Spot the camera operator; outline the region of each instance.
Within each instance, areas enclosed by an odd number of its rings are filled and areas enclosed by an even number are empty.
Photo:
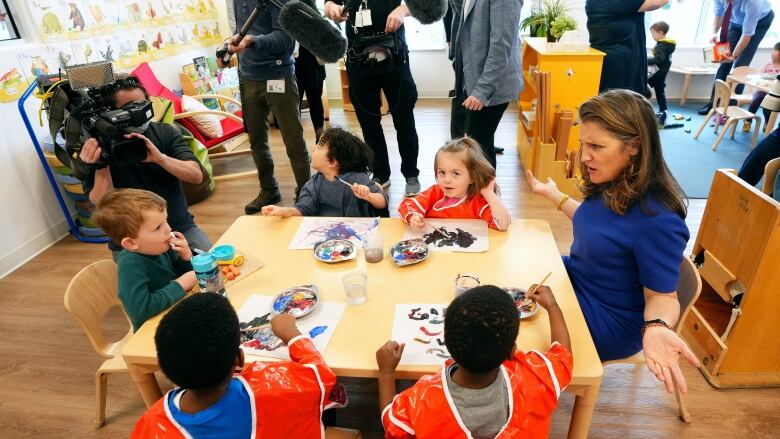
[[[179,180],[198,185],[205,177],[201,166],[177,129],[169,124],[153,122],[147,122],[144,126],[126,128],[130,133],[125,135],[126,138],[137,138],[144,141],[147,151],[147,157],[140,163],[120,165],[105,165],[101,163],[101,147],[96,139],[90,138],[85,141],[79,156],[81,161],[92,166],[92,170],[84,185],[91,201],[96,204],[107,191],[116,188],[132,188],[149,190],[163,197],[167,201],[168,222],[173,230],[180,232],[184,235],[191,248],[208,250],[212,245],[205,233],[196,226],[192,215],[188,212],[186,198]],[[114,108],[119,109],[131,102],[142,102],[148,100],[147,92],[139,83],[127,81],[121,84],[109,99]],[[116,243],[110,242],[108,248],[112,250],[115,261],[121,247]]]
[[[381,109],[380,91],[384,91],[397,133],[397,141],[401,159],[401,171],[406,180],[405,195],[410,196],[416,195],[420,190],[417,161],[419,147],[413,111],[418,96],[416,86],[411,74],[403,20],[409,13],[407,6],[399,0],[364,0],[355,12],[344,10],[344,0],[327,0],[324,11],[326,17],[338,23],[348,21],[347,30],[348,47],[346,67],[349,83],[350,96],[366,142],[374,152],[373,170],[374,180],[385,188],[390,184],[390,171],[387,146],[381,124]]]

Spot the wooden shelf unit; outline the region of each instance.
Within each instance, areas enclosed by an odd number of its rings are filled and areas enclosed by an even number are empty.
[[[556,160],[555,143],[544,143],[540,141],[539,124],[541,111],[545,112],[548,121],[553,122],[556,109],[577,111],[578,106],[584,101],[598,94],[598,90],[604,53],[589,47],[585,52],[558,52],[555,45],[548,45],[546,38],[524,38],[521,51],[523,69],[522,73],[525,86],[518,100],[518,112],[519,118],[517,140],[517,147],[524,169],[532,171],[542,182],[551,176],[562,191],[577,198],[581,197],[577,184],[578,178],[567,178],[566,168],[573,165],[566,161]],[[536,80],[533,70],[551,73],[550,103],[544,108],[535,108],[534,103],[537,99]],[[571,130],[566,148],[576,153],[578,149],[579,127],[575,124]]]
[[[682,325],[681,334],[701,363],[701,372],[710,384],[719,388],[757,387],[780,386],[780,338],[777,333],[780,328],[777,317],[780,313],[780,272],[777,268],[777,262],[780,258],[780,203],[774,200],[738,178],[733,171],[717,170],[715,176],[693,251],[703,262],[699,270],[702,278],[702,292]],[[737,313],[732,302],[736,291],[744,291]],[[736,317],[726,337],[725,335],[730,321],[736,313]]]

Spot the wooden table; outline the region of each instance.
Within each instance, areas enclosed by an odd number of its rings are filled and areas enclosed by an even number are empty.
[[[766,75],[771,77],[771,79],[765,79],[763,74],[750,74],[746,75],[728,75],[727,80],[733,91],[735,84],[743,84],[752,87],[757,90],[769,93],[775,80],[775,75]],[[770,111],[770,116],[765,125],[764,134],[767,135],[774,129],[778,113],[774,111]]]
[[[687,101],[687,96],[690,83],[693,76],[703,75],[704,76],[713,76],[717,73],[718,66],[712,66],[708,65],[704,66],[679,66],[673,65],[669,71],[683,75],[684,79],[680,99],[679,106],[684,107]]]
[[[359,267],[366,269],[368,276],[368,302],[360,306],[347,306],[323,356],[338,376],[374,378],[378,374],[374,351],[391,337],[395,303],[448,303],[454,298],[453,281],[459,272],[475,273],[486,284],[526,287],[541,280],[549,271],[553,272],[546,284],[552,288],[565,317],[572,340],[574,360],[573,381],[567,389],[576,395],[569,434],[570,438],[586,438],[601,382],[603,370],[548,223],[541,220],[515,220],[508,232],[489,231],[490,249],[487,253],[433,253],[429,259],[418,265],[397,268],[388,257],[378,264],[366,264],[362,258],[332,265],[317,261],[309,251],[286,249],[301,221],[300,217],[287,219],[243,216],[237,219],[216,243],[234,243],[253,250],[266,266],[229,288],[228,296],[237,310],[253,294],[273,295],[286,288],[307,283],[318,284],[324,301],[345,302],[341,283],[342,275]],[[148,407],[162,396],[153,374],[157,361],[153,337],[161,315],[147,321],[124,346],[123,355],[134,380]],[[521,323],[518,347],[526,351],[531,349],[546,350],[550,344],[549,324],[545,310],[540,310],[535,316]],[[381,219],[380,229],[387,247],[401,239],[406,226],[400,219]],[[402,366],[398,368],[397,378],[415,379],[437,370],[438,366]],[[248,362],[262,358],[247,355]]]

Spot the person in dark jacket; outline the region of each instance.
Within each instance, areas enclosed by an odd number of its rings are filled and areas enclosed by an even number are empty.
[[[295,67],[295,74],[299,90],[299,107],[302,101],[305,92],[307,98],[309,111],[315,133],[315,144],[320,142],[319,141],[324,129],[324,107],[322,102],[323,84],[326,77],[326,73],[325,68],[309,50],[304,47],[299,45],[296,56]],[[303,3],[318,11],[318,9],[314,0],[303,0]]]
[[[657,71],[648,78],[648,85],[654,89],[659,108],[657,115],[660,123],[663,124],[666,118],[667,105],[665,93],[665,79],[671,66],[671,56],[677,46],[675,40],[666,38],[669,30],[669,26],[666,22],[660,21],[650,26],[650,33],[657,44],[653,48],[653,56],[648,58],[648,68],[654,65]],[[649,91],[648,89],[645,96],[649,96]]]

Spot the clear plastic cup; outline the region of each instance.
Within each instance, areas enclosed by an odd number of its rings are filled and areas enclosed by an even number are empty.
[[[360,271],[354,271],[343,275],[342,282],[346,297],[347,302],[351,305],[361,305],[365,303],[367,299],[367,273]]]
[[[473,274],[462,273],[458,274],[454,281],[455,296],[458,296],[468,290],[475,287],[480,286],[480,281],[478,277]]]
[[[377,263],[382,261],[384,256],[384,240],[382,235],[376,233],[371,235],[367,238],[364,253],[365,258],[366,262],[373,263]]]

